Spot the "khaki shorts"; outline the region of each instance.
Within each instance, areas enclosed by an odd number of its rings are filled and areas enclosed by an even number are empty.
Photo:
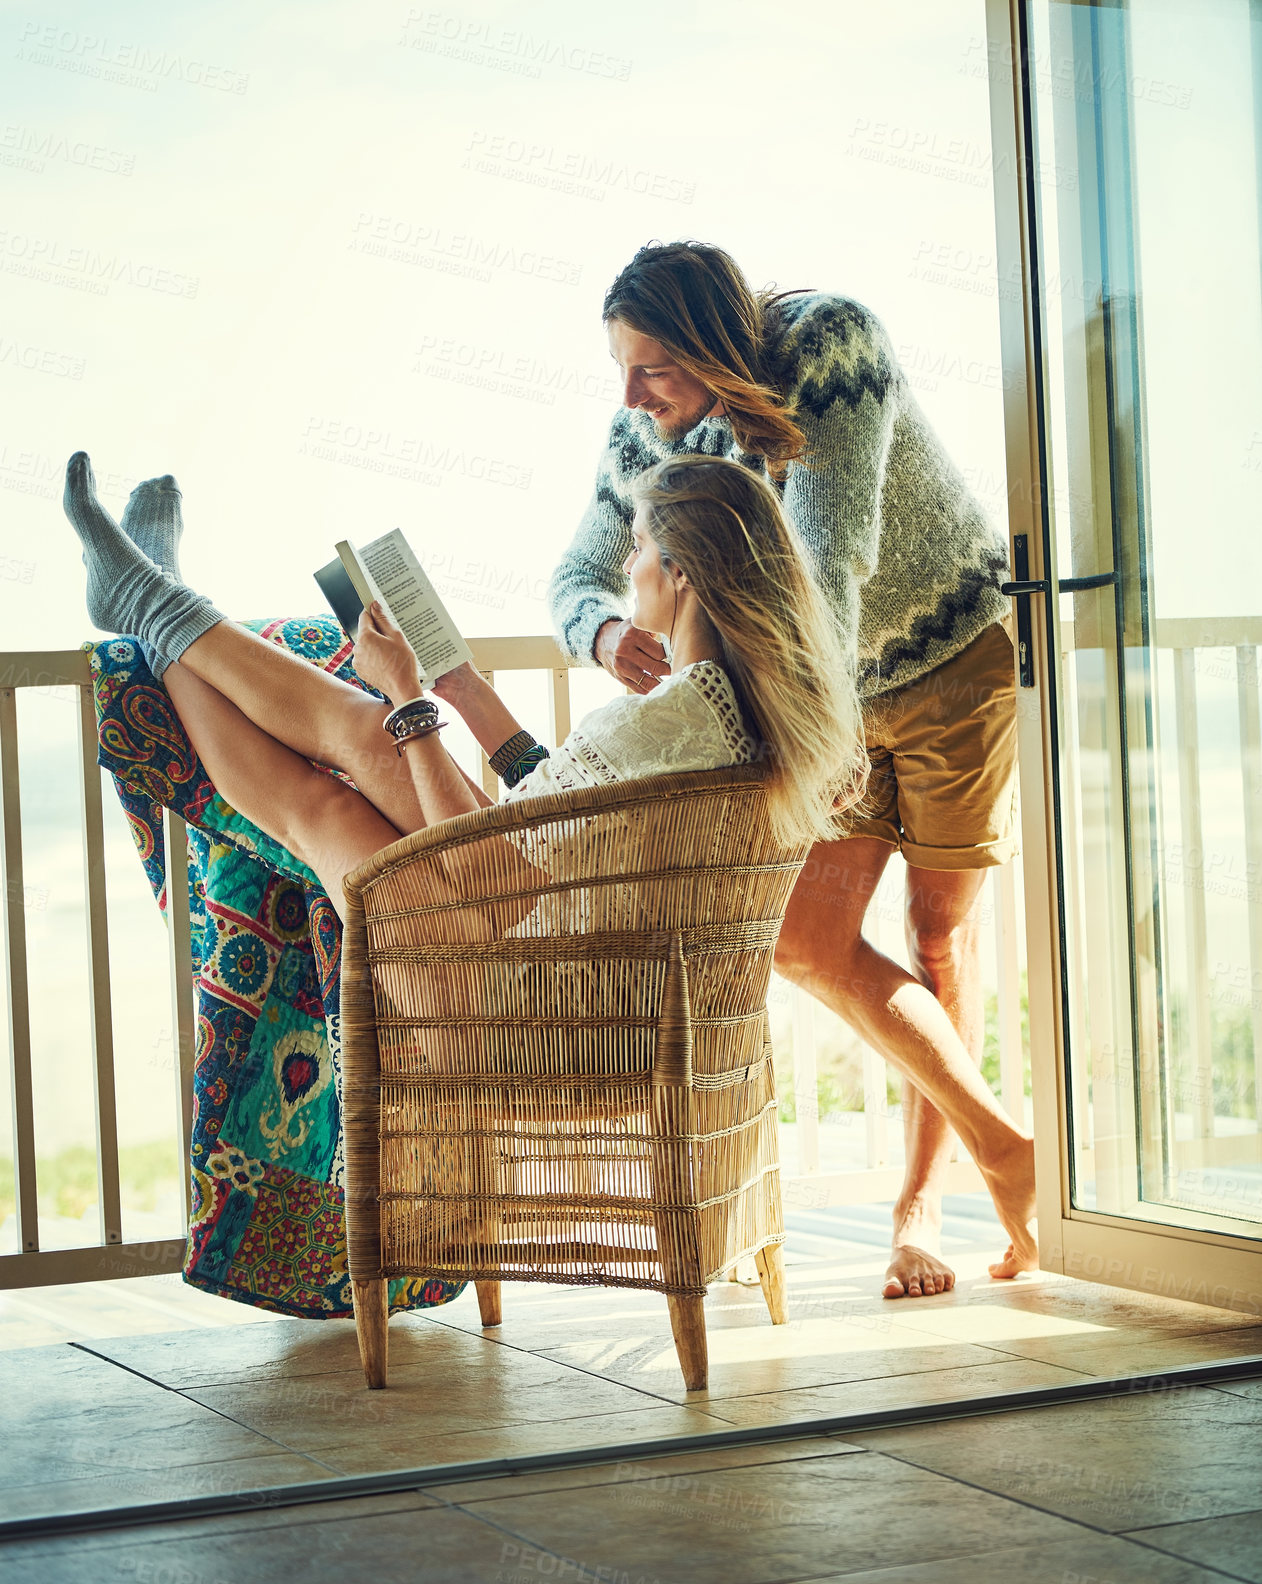
[[[908,863],[926,869],[959,870],[1001,865],[1018,853],[1016,802],[1016,705],[1013,645],[1004,623],[996,622],[950,661],[906,686],[873,699],[864,706],[863,717],[871,771],[867,794],[855,810],[848,837],[874,837],[898,848]]]

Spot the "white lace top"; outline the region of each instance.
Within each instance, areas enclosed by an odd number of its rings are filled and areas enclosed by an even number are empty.
[[[753,761],[757,745],[744,726],[736,697],[726,671],[714,660],[701,660],[666,678],[648,694],[620,696],[584,716],[562,744],[503,796],[504,802],[657,774],[718,768]]]

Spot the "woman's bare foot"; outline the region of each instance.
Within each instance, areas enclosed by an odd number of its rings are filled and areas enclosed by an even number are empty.
[[[931,1296],[952,1290],[955,1280],[954,1272],[938,1257],[910,1243],[894,1246],[882,1293],[884,1298],[889,1299]]]
[[[1012,1241],[1001,1259],[987,1268],[995,1279],[1013,1279],[1022,1272],[1038,1268],[1038,1250],[1035,1224],[1034,1141],[1022,1139],[1002,1160],[980,1167],[1000,1220]]]

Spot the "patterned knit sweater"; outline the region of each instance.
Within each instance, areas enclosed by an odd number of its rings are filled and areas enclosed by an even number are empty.
[[[848,653],[853,654],[860,695],[868,698],[907,684],[955,656],[1008,610],[998,584],[1008,576],[1006,543],[975,499],[923,415],[881,323],[867,308],[843,296],[803,292],[773,308],[766,350],[768,368],[806,435],[807,458],[791,464],[782,491],[787,516],[796,528],[836,614]],[[763,458],[739,450],[727,417],[708,417],[676,441],[661,438],[647,412],[622,409],[615,415],[588,511],[549,585],[553,619],[562,648],[584,663],[595,664],[594,641],[601,624],[627,615],[628,580],[620,566],[631,549],[632,485],[635,476],[668,455],[695,453],[729,457],[765,474]]]

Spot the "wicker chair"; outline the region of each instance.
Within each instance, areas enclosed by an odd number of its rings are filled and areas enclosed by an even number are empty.
[[[397,841],[347,877],[342,1000],[348,1254],[360,1348],[369,1387],[386,1385],[387,1279],[416,1274],[476,1281],[483,1325],[499,1324],[501,1281],[541,1281],[654,1289],[666,1293],[679,1360],[688,1389],[703,1389],[708,1372],[702,1302],[707,1285],[753,1253],[773,1322],[784,1322],[776,1093],[765,1004],[774,945],[807,849],[785,850],[770,834],[760,771],[747,767],[648,778],[482,809]]]

